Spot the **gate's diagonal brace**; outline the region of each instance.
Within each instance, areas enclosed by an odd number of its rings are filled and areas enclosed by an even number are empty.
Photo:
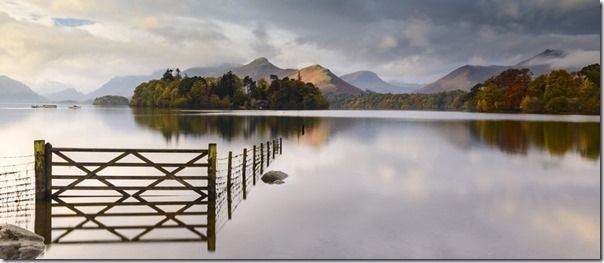
[[[74,166],[83,171],[87,174],[81,178],[74,181],[51,195],[53,197],[55,197],[77,185],[83,181],[97,175],[97,173],[101,171],[109,166],[114,163],[115,163],[130,154],[130,152],[125,152],[116,157],[103,165],[98,167],[92,171],[89,170],[83,166],[79,165],[73,160],[62,153],[56,150],[55,154]],[[114,185],[107,181],[103,179],[96,179],[102,182],[108,186],[113,190],[120,192],[123,196],[130,196],[127,192],[117,189]]]

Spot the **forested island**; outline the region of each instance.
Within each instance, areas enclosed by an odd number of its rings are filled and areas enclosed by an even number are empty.
[[[305,83],[300,80],[286,78],[280,79],[274,75],[270,76],[270,83],[264,79],[256,81],[247,76],[242,79],[230,71],[220,77],[195,77],[182,76],[179,69],[173,70],[168,68],[160,80],[152,80],[141,84],[135,89],[134,94],[130,102],[130,106],[135,107],[206,109],[261,109],[284,110],[302,110],[327,109],[329,104],[326,98],[321,94],[320,90],[311,83]]]
[[[125,106],[129,105],[129,101],[128,98],[121,96],[108,95],[106,96],[98,97],[93,101],[93,105],[98,106]]]
[[[476,85],[468,92],[459,90],[430,94],[389,94],[367,93],[357,96],[330,96],[331,109],[377,109],[410,110],[460,111],[479,112],[520,113],[571,114],[583,114],[596,115],[600,114],[600,64],[593,64],[583,68],[578,72],[570,73],[565,70],[555,70],[532,79],[532,73],[527,69],[509,69],[496,76]]]

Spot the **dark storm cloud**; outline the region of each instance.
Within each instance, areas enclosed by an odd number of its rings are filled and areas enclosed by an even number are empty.
[[[140,74],[173,65],[184,67],[221,65],[227,63],[245,63],[263,55],[281,67],[299,67],[314,63],[322,64],[338,75],[360,70],[373,70],[384,78],[407,82],[431,82],[463,64],[514,64],[549,48],[573,51],[578,56],[568,61],[581,61],[599,57],[600,37],[600,4],[595,0],[340,0],[251,0],[179,1],[157,0],[55,1],[33,0],[25,1],[0,1],[0,26],[6,38],[0,41],[0,71],[24,79],[34,79],[37,83],[57,81],[93,89],[117,74]],[[106,59],[98,61],[99,53]]]
[[[256,1],[225,1],[206,10],[208,15],[239,22],[253,20],[268,25],[283,28],[297,35],[296,43],[314,45],[319,48],[338,52],[348,60],[374,68],[383,68],[390,77],[397,77],[395,73],[415,64],[426,75],[438,75],[466,63],[489,64],[510,64],[536,54],[548,48],[571,50],[599,50],[600,6],[596,0],[555,0],[501,1],[490,0],[474,1],[451,0],[447,1],[430,0],[414,1],[383,0],[379,1],[355,0],[342,0],[278,1],[260,0]],[[261,29],[253,33],[266,36],[266,29]],[[194,2],[193,6],[199,7],[202,3]]]

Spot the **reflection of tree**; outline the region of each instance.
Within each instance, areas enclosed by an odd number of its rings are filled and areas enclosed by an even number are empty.
[[[489,145],[492,145],[507,153],[526,154],[529,148],[532,147],[542,150],[548,151],[551,155],[561,156],[570,151],[578,151],[580,155],[590,159],[597,160],[600,155],[600,127],[599,123],[546,122],[504,121],[473,121],[470,127],[472,135],[479,140]]]
[[[241,137],[245,138],[260,137],[270,138],[277,137],[286,137],[301,135],[303,126],[306,133],[310,133],[321,124],[321,119],[316,117],[255,116],[212,115],[204,114],[189,114],[177,111],[154,109],[133,109],[133,113],[135,121],[140,126],[161,132],[163,136],[166,140],[177,139],[180,135],[193,136],[198,136],[217,135],[229,141],[234,138]]]

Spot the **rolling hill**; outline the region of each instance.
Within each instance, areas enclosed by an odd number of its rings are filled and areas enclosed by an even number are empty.
[[[511,67],[507,66],[483,66],[465,65],[455,70],[436,81],[425,86],[417,91],[419,93],[433,93],[456,90],[463,90],[468,91],[476,84],[484,81],[492,76],[497,75]]]
[[[341,79],[361,89],[365,90],[369,90],[373,92],[380,93],[394,93],[392,94],[409,93],[420,87],[410,85],[406,86],[398,86],[387,82],[383,80],[375,73],[371,71],[359,71],[340,76]]]
[[[290,75],[289,78],[297,79],[299,74],[302,81],[307,82],[311,82],[316,86],[325,94],[331,93],[334,94],[350,94],[354,95],[359,94],[364,92],[357,87],[354,86],[343,80],[334,74],[328,69],[323,67],[320,65],[311,65],[313,66],[306,67],[299,70]]]
[[[60,91],[47,94],[45,94],[45,97],[52,101],[58,102],[63,101],[81,101],[85,99],[86,95],[80,92],[74,88],[67,88]]]
[[[35,92],[30,88],[24,84],[16,80],[10,78],[6,76],[0,75],[0,102],[40,102],[47,101],[46,97],[41,96]]]
[[[270,75],[276,75],[281,78],[288,76],[296,72],[296,69],[282,69],[269,62],[269,60],[263,57],[254,60],[248,64],[238,67],[232,69],[233,73],[241,77],[249,76],[254,80],[265,79],[269,79]]]
[[[425,86],[417,91],[419,93],[432,93],[456,90],[463,90],[468,91],[476,84],[483,82],[493,76],[497,75],[506,70],[512,68],[528,68],[533,74],[533,76],[538,76],[549,72],[555,69],[564,69],[571,72],[576,71],[590,63],[597,63],[597,58],[594,58],[593,61],[586,64],[578,63],[572,63],[575,61],[564,61],[567,60],[572,60],[568,52],[560,50],[546,49],[546,50],[534,56],[520,62],[514,65],[506,66],[486,66],[466,65],[456,69],[436,81]]]
[[[85,98],[90,100],[99,97],[108,95],[112,95],[121,96],[129,98],[133,95],[135,88],[140,84],[148,81],[152,79],[160,78],[164,71],[159,70],[154,72],[150,75],[136,75],[118,76],[113,78],[96,90],[90,93],[86,94]]]

